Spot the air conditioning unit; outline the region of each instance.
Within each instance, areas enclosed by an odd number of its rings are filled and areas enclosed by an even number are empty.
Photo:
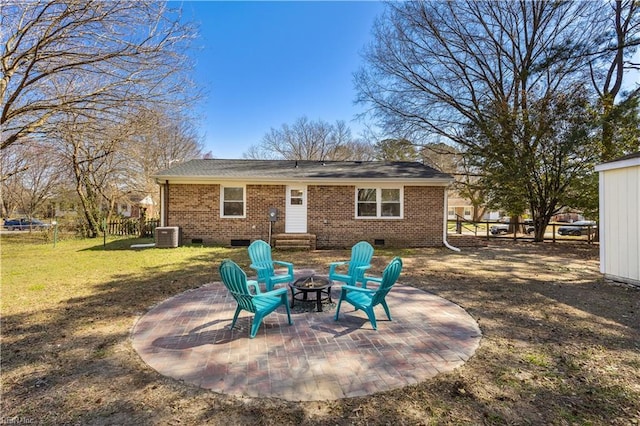
[[[155,227],[155,240],[157,248],[170,248],[179,247],[180,233],[179,227]]]

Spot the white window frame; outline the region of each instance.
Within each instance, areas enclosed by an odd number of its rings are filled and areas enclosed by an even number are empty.
[[[240,184],[229,184],[227,185],[220,185],[220,218],[246,218],[246,185]],[[225,200],[224,198],[225,188],[242,188],[243,192],[243,197],[242,201],[243,205],[243,210],[242,215],[224,215],[224,206]],[[240,201],[238,200],[228,200],[231,201]]]
[[[382,186],[372,185],[370,186],[360,186],[355,188],[355,196],[354,215],[355,219],[371,219],[398,220],[404,218],[404,186]],[[358,216],[358,196],[359,190],[364,190],[367,189],[376,189],[376,216]],[[399,194],[400,212],[399,216],[382,216],[382,189],[392,189],[399,190]]]
[[[302,190],[298,188],[289,188],[288,199],[289,204],[293,206],[300,206],[305,205],[305,201],[304,198],[305,194],[305,190]],[[293,191],[299,191],[301,194],[298,196],[294,196],[290,193]],[[298,198],[301,202],[298,204],[293,204],[292,200],[293,200]]]

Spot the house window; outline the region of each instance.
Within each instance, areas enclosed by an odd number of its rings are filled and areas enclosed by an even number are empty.
[[[222,217],[245,217],[245,192],[244,187],[221,187],[221,207]]]
[[[304,192],[301,190],[296,189],[292,189],[290,192],[290,205],[303,205],[304,203]]]
[[[402,218],[402,192],[400,188],[356,188],[356,218]]]
[[[381,197],[381,217],[401,217],[400,189],[380,189]]]
[[[357,196],[357,217],[377,217],[377,189],[358,189]]]

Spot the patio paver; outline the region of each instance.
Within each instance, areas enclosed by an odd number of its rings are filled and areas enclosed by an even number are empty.
[[[460,307],[445,299],[398,282],[386,298],[394,321],[388,321],[381,307],[377,307],[378,331],[373,330],[364,313],[345,303],[341,308],[339,321],[334,321],[335,308],[322,312],[292,312],[293,325],[289,327],[284,308],[266,317],[254,339],[248,339],[252,316],[242,311],[233,331],[229,329],[236,304],[222,283],[212,283],[171,298],[155,306],[138,320],[131,333],[133,347],[147,364],[161,374],[190,384],[222,393],[258,397],[274,397],[295,401],[330,400],[364,395],[411,385],[461,366],[474,354],[480,343],[481,332],[475,320]],[[338,301],[340,285],[332,288],[334,301]]]

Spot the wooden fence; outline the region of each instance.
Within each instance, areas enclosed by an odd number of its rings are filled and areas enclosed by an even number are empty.
[[[508,227],[508,231],[491,232],[491,225],[510,225],[507,223],[487,220],[475,222],[460,217],[454,220],[448,219],[448,232],[451,234],[463,234],[486,238],[487,240],[492,238],[534,240],[533,226],[520,222],[517,230],[514,234],[513,226]],[[549,223],[545,230],[544,241],[583,241],[589,244],[599,242],[598,225],[575,225],[571,223]],[[569,234],[561,235],[558,229],[562,227],[567,227],[574,228],[578,230],[575,235]]]
[[[155,227],[159,226],[159,219],[153,219],[142,221],[138,219],[124,219],[120,220],[114,221],[107,223],[107,233],[111,235],[134,235],[144,237],[154,237]]]

